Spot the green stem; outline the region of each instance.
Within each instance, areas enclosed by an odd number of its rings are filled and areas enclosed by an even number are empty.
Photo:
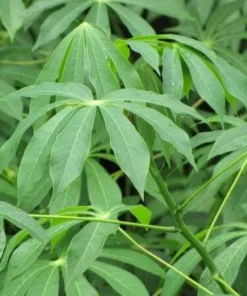
[[[38,214],[30,214],[31,217],[36,218],[58,219],[73,220],[83,221],[92,222],[99,222],[113,224],[129,226],[137,227],[141,228],[158,230],[168,232],[177,232],[178,230],[174,227],[170,227],[155,225],[144,224],[132,222],[123,221],[110,219],[97,217],[84,217],[76,216],[58,215]]]
[[[209,228],[204,240],[204,243],[206,243],[209,239],[213,230],[213,229],[217,222],[222,212],[225,205],[229,199],[232,193],[240,178],[242,174],[247,166],[247,158],[246,158],[237,175],[233,182],[224,199],[215,216]]]
[[[186,200],[181,206],[180,204],[180,209],[183,210],[187,207],[187,205],[191,203],[198,194],[212,182],[220,176],[227,171],[233,166],[246,156],[247,156],[247,152],[246,152],[240,156],[231,163],[224,169],[210,179],[206,182],[197,190],[188,198]]]
[[[218,270],[211,256],[207,251],[204,245],[191,231],[184,222],[182,216],[180,212],[180,208],[177,206],[169,192],[166,185],[163,180],[154,162],[151,162],[151,173],[156,182],[161,194],[163,197],[170,211],[175,223],[176,228],[180,230],[182,235],[186,238],[189,243],[195,248],[202,258],[205,264],[213,277],[216,276],[222,280],[217,282],[224,293],[230,293],[229,289],[227,289],[226,285],[223,285],[221,281],[225,282]]]
[[[201,290],[205,292],[209,295],[213,295],[213,293],[206,288],[201,285],[192,279],[182,272],[159,257],[149,251],[142,246],[138,243],[122,229],[121,228],[117,229],[122,233],[122,235],[126,237],[129,241],[141,251],[152,258],[166,267],[172,270],[178,274],[182,277],[193,287],[197,289]]]

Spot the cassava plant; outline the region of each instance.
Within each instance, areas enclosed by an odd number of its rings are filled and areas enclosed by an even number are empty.
[[[46,0],[0,0],[0,280],[0,296],[194,296],[247,295],[246,277],[247,273],[247,177],[245,172],[247,165],[247,66],[246,49],[247,1],[242,0]]]

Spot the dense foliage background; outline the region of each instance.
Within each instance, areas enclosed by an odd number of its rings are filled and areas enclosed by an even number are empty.
[[[98,296],[114,296],[247,295],[246,275],[247,271],[247,190],[246,186],[247,146],[246,108],[247,104],[247,62],[246,49],[247,1],[242,0],[39,0],[0,0],[0,272],[0,296]]]

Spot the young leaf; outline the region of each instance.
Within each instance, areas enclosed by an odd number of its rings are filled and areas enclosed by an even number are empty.
[[[163,278],[165,274],[164,270],[155,262],[151,259],[145,255],[139,252],[131,250],[116,248],[114,249],[104,248],[100,255],[100,257],[112,259],[118,261],[132,265],[138,268],[147,272]]]
[[[21,0],[0,0],[0,18],[4,26],[7,30],[10,37],[11,41],[13,41],[16,33],[23,23],[25,7],[23,1]]]
[[[187,50],[181,50],[182,56],[186,63],[190,71],[191,76],[197,90],[199,94],[220,116],[224,115],[225,102],[224,95],[224,91],[220,83],[214,74],[209,68],[203,61],[203,60],[193,53]]]
[[[91,135],[93,127],[96,111],[96,107],[87,107],[78,111],[71,119],[66,126],[58,136],[52,149],[51,156],[51,166],[50,170],[54,188],[54,193],[56,193],[64,190],[81,174],[85,160],[88,155],[90,149],[91,143]]]
[[[236,151],[234,150],[240,149],[246,146],[247,146],[247,131],[246,133],[247,125],[245,124],[242,125],[237,127],[235,127],[222,133],[216,141],[210,153],[209,158],[215,157],[215,156],[223,154],[227,152]]]
[[[140,41],[130,40],[126,42],[131,48],[134,51],[140,54],[145,61],[159,74],[160,73],[159,66],[159,55],[157,51],[151,46],[148,43]]]
[[[8,204],[4,202],[0,202],[0,217],[1,217],[9,221],[14,224],[18,227],[26,230],[33,236],[39,240],[43,242],[47,242],[48,238],[46,233],[44,229],[31,217],[21,210],[12,205]]]
[[[67,288],[81,275],[86,271],[97,258],[101,252],[107,238],[110,234],[115,232],[118,226],[108,224],[92,222],[88,224],[74,236],[68,248],[67,259]]]
[[[142,197],[144,193],[145,183],[149,167],[150,158],[149,151],[144,141],[137,132],[134,127],[126,117],[122,113],[122,111],[115,107],[109,106],[105,107],[99,106],[104,119],[108,133],[109,133],[112,148],[115,154],[117,160],[121,168],[126,174],[130,179]]]
[[[149,294],[142,282],[135,276],[128,272],[120,268],[101,262],[94,262],[90,268],[91,271],[95,273],[99,276],[103,278],[108,284],[122,296],[148,296]]]
[[[163,52],[162,61],[162,66],[163,66],[162,70],[163,84],[163,92],[172,96],[175,98],[180,100],[182,98],[183,86],[183,74],[182,67],[179,55],[176,47],[171,48],[169,47],[165,47]]]
[[[120,204],[122,198],[120,189],[116,183],[105,170],[104,168],[95,161],[90,159],[86,163],[87,182],[87,186],[89,198],[91,205],[97,208],[105,213],[109,212]]]

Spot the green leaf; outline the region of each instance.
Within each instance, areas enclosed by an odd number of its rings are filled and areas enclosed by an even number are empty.
[[[219,57],[213,61],[218,71],[226,89],[231,95],[235,97],[239,100],[246,106],[247,106],[246,92],[247,90],[247,77],[244,75],[234,67],[233,67],[224,60]]]
[[[225,107],[224,91],[220,83],[214,74],[210,69],[203,61],[203,60],[196,55],[186,49],[181,50],[182,56],[186,63],[190,71],[191,76],[197,91],[202,98],[221,116],[223,116]]]
[[[118,248],[112,249],[114,248],[104,248],[100,255],[100,257],[107,258],[125,263],[131,265],[147,272],[163,278],[165,274],[164,270],[155,262],[149,257],[139,252],[132,250]]]
[[[17,119],[22,119],[22,108],[23,108],[21,99],[18,100],[14,102],[9,101],[5,102],[1,102],[0,106],[0,110],[9,115]],[[5,82],[6,81],[0,80],[0,97],[2,97],[14,91],[16,90],[10,85]]]
[[[215,263],[218,268],[228,284],[232,285],[237,277],[240,266],[247,254],[247,236],[246,236],[239,239],[228,247],[215,258]],[[211,291],[215,293],[220,293],[221,291],[218,286],[212,278],[207,268],[203,273],[201,277],[200,283]],[[198,296],[206,296],[206,293],[200,291]]]
[[[50,261],[41,260],[39,261],[38,261],[34,264],[25,272],[21,275],[16,278],[12,281],[11,282],[7,282],[3,289],[1,296],[25,296],[28,291],[34,282],[37,278],[42,272],[46,272],[50,267]]]
[[[148,296],[149,294],[145,287],[142,283],[137,277],[126,271],[120,268],[101,262],[94,262],[90,268],[91,271],[95,273],[99,276],[103,278],[108,284],[122,296]]]
[[[90,69],[90,80],[94,87],[95,88],[97,97],[99,98],[110,92],[119,88],[118,82],[114,74],[110,68],[108,61],[105,56],[104,48],[100,45],[99,41],[92,30],[86,30],[87,34],[86,35],[88,54],[91,66]]]
[[[6,246],[6,237],[5,233],[3,229],[1,229],[0,232],[0,259],[1,259]]]
[[[52,262],[51,261],[49,268],[41,273],[36,279],[33,283],[31,287],[26,295],[29,296],[58,296],[59,294],[59,267],[56,263],[56,261]]]
[[[134,89],[121,89],[123,90],[114,91],[106,95],[103,99],[106,103],[117,104],[121,106],[122,102],[126,101],[137,102],[148,103],[163,106],[178,114],[183,114],[190,115],[202,121],[205,121],[203,117],[193,108],[186,105],[172,97],[168,95],[162,95],[149,91],[145,91]]]
[[[117,48],[112,42],[105,34],[105,33],[98,29],[88,24],[86,28],[87,34],[93,36],[95,40],[96,39],[98,43],[100,48],[102,48],[105,53],[106,57],[109,57],[113,62],[117,70],[119,76],[123,82],[126,88],[127,87],[141,89],[143,88],[140,78],[134,66],[119,52]]]
[[[59,135],[56,139],[55,143],[53,146],[51,154],[51,164],[50,171],[54,189],[54,193],[56,193],[64,190],[81,174],[85,160],[88,155],[91,145],[91,135],[93,127],[96,111],[96,107],[87,107],[78,111],[70,120],[66,126]]]
[[[187,134],[183,130],[179,128],[167,117],[166,117],[159,112],[153,109],[147,107],[143,107],[139,105],[131,103],[122,103],[121,106],[125,109],[135,114],[140,117],[151,125],[161,138],[162,140],[171,144],[176,148],[176,150],[186,157],[189,162],[195,167],[194,157],[193,157],[191,145],[190,140]]]
[[[23,23],[25,7],[23,2],[21,1],[23,0],[0,0],[0,18],[4,26],[7,30],[11,40],[12,42],[14,38],[16,33]]]
[[[69,286],[66,292],[66,295],[69,296],[80,296],[84,295],[91,296],[99,296],[98,292],[97,292],[84,276],[81,276],[81,277],[75,280],[74,283]]]
[[[0,178],[0,192],[12,197],[15,199],[17,199],[17,191],[16,187],[15,187],[8,182],[4,179]]]
[[[201,259],[200,255],[194,250],[190,250],[179,259],[173,266],[182,272],[189,276],[199,263]],[[162,291],[162,296],[173,296],[177,294],[181,288],[184,283],[184,278],[178,277],[177,273],[172,270],[169,270],[166,275],[164,285]],[[226,233],[219,235],[215,238],[209,241],[207,248],[208,251],[212,251],[216,248],[230,240],[246,235],[246,231],[234,232]]]
[[[117,184],[110,176],[102,166],[95,161],[90,159],[86,163],[87,184],[88,194],[91,205],[102,211],[104,213],[108,213],[116,207],[121,204],[122,195],[120,190]]]
[[[160,58],[158,52],[151,46],[148,43],[140,41],[130,40],[126,42],[131,48],[134,51],[140,54],[145,61],[159,74],[160,73],[159,66],[159,60]]]
[[[141,223],[144,224],[149,224],[151,220],[152,216],[152,213],[148,208],[141,204],[137,205],[128,207],[129,212]]]
[[[110,32],[110,26],[108,12],[107,8],[105,3],[100,1],[93,3],[93,4],[84,21],[95,25],[105,31],[109,36]]]
[[[195,148],[201,145],[209,143],[214,142],[222,135],[222,131],[211,131],[209,132],[201,132],[197,134],[193,137],[192,136],[191,143],[193,148]]]
[[[127,118],[123,115],[121,110],[119,110],[115,107],[107,106],[107,108],[100,106],[100,109],[104,119],[109,136],[110,136],[111,146],[114,152],[119,165],[124,172],[130,179],[142,197],[144,193],[145,183],[149,167],[150,158],[149,151],[144,141],[137,132],[134,127]]]
[[[47,242],[48,238],[46,233],[44,229],[31,217],[21,210],[12,205],[8,204],[4,202],[0,202],[0,217],[1,217],[9,221],[18,227],[26,230],[34,237],[38,239],[43,242]]]
[[[66,124],[70,118],[74,113],[77,109],[70,107],[66,107],[52,118],[36,132],[34,136],[29,143],[22,158],[18,175],[18,181],[17,179],[19,197],[18,198],[18,204],[25,209],[30,210],[30,202],[36,202],[30,197],[31,193],[34,194],[37,189],[36,184],[40,179],[43,175],[46,169],[46,157],[50,152],[53,145],[55,141],[56,137]]]
[[[15,130],[10,139],[3,144],[0,149],[0,172],[2,172],[5,167],[12,161],[15,156],[17,150],[21,139],[26,130],[37,120],[42,116],[53,109],[61,106],[65,104],[65,102],[64,101],[60,101],[49,105],[47,105],[37,111],[32,113],[26,117],[26,118],[21,121]]]
[[[163,53],[162,62],[163,70],[162,68],[163,86],[163,92],[172,96],[175,98],[180,100],[182,97],[184,80],[183,78],[183,74],[182,67],[180,59],[177,48],[174,46],[173,48],[167,47],[164,48]]]
[[[86,271],[97,258],[101,252],[107,238],[110,234],[115,232],[118,226],[108,224],[92,222],[88,224],[74,236],[68,248],[67,259],[67,287],[69,287],[73,282],[75,280]]]
[[[137,14],[127,7],[114,3],[110,2],[106,2],[109,7],[113,9],[113,10],[119,17],[124,24],[128,29],[133,36],[138,36],[145,35],[143,36],[150,35],[154,35],[155,33],[154,29],[150,26],[148,22],[147,22]]]
[[[159,14],[163,14],[169,16],[181,19],[191,19],[191,16],[182,4],[182,2],[178,1],[174,2],[173,0],[166,0],[165,2],[162,0],[157,0],[153,1],[147,0],[114,0],[114,2],[118,2],[127,4],[131,4],[145,8],[150,10]]]
[[[66,4],[63,8],[57,10],[48,17],[44,22],[41,27],[39,36],[37,41],[34,47],[34,50],[44,45],[58,37],[59,35],[63,33],[74,20],[85,10],[89,7],[93,0],[89,0],[87,1],[79,4],[78,2]]]
[[[59,212],[69,207],[76,206],[78,205],[80,199],[81,193],[81,178],[79,177],[73,181],[66,189],[63,193],[59,192],[53,196],[51,202],[49,206],[50,213],[54,214]]]
[[[218,138],[215,143],[210,153],[209,158],[211,158],[222,154],[240,149],[246,146],[247,146],[247,134],[246,130],[247,128],[247,124],[242,124],[244,125],[238,126],[223,132]]]

